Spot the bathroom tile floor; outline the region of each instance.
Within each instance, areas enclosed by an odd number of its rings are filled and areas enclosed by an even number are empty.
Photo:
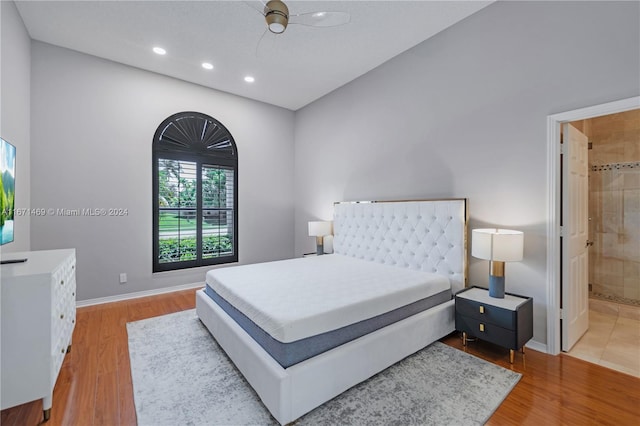
[[[634,376],[640,377],[640,307],[626,305],[595,299],[589,299],[589,329],[567,354],[568,355]]]

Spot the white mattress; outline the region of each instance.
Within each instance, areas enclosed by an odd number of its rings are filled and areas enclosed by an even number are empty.
[[[210,270],[206,276],[207,284],[221,296],[275,339],[284,343],[288,343],[343,327],[390,311],[451,288],[449,280],[441,275],[395,267],[333,254]]]

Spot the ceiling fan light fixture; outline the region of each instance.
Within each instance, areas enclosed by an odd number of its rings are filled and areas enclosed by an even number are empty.
[[[269,29],[272,33],[276,33],[277,34],[283,33],[286,28],[286,22],[287,21],[283,22],[274,21],[269,23],[268,24]],[[267,23],[270,20],[268,19],[267,19]]]
[[[264,11],[267,24],[269,29],[272,33],[279,34],[285,31],[288,24],[289,14],[288,8],[281,0],[271,0],[266,5]]]

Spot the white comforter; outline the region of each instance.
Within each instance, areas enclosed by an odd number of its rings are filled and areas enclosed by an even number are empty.
[[[287,343],[340,328],[347,325],[373,317],[451,288],[449,280],[441,275],[395,267],[333,254],[210,270],[206,276],[207,284],[216,292],[278,341]]]

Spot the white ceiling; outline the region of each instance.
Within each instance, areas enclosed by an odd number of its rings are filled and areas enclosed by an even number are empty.
[[[16,1],[19,12],[32,39],[60,46],[286,108],[296,110],[332,91],[488,5],[492,1],[287,1],[291,14],[319,11],[343,11],[351,14],[349,24],[336,27],[320,28],[291,24],[283,34],[277,35],[267,32],[264,19],[257,10],[262,8],[259,0],[245,1]],[[155,55],[151,49],[160,45],[168,52],[163,56]],[[200,66],[205,61],[212,63],[215,70],[207,71]],[[255,83],[244,82],[244,75],[255,76]]]

